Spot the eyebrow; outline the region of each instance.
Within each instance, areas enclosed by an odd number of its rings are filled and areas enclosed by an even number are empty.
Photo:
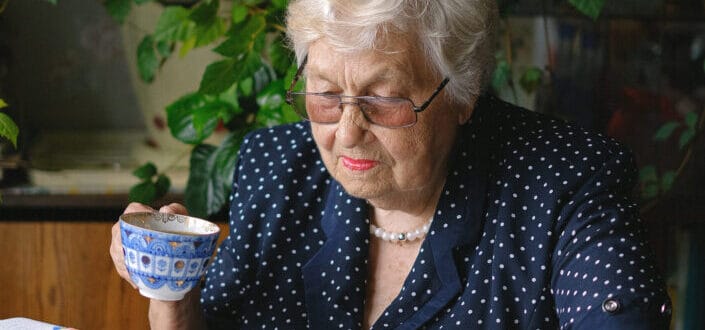
[[[397,73],[401,74],[402,72],[393,68],[393,67],[386,66],[369,76],[365,77],[365,80],[358,84],[360,86],[373,86],[378,83],[388,81],[390,77],[394,77],[396,72]],[[325,72],[319,70],[315,67],[306,65],[308,66],[304,69],[305,78],[312,77],[323,80],[327,82],[332,83],[337,85],[338,83],[335,79],[331,79]],[[404,85],[403,83],[399,83],[399,85]]]

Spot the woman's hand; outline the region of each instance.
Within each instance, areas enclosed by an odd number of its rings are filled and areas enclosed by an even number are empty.
[[[119,275],[129,283],[136,289],[137,287],[132,281],[126,268],[124,258],[124,253],[121,241],[121,238],[119,222],[116,222],[112,228],[112,236],[110,248],[110,254],[114,263],[115,268]],[[185,207],[177,203],[173,203],[168,205],[164,206],[159,209],[159,212],[185,215],[189,215]],[[122,214],[140,212],[155,212],[154,208],[138,203],[130,203]]]

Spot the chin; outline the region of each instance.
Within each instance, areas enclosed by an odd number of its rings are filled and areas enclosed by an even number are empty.
[[[375,182],[370,182],[367,180],[358,180],[350,181],[346,180],[344,181],[339,181],[345,190],[348,194],[357,198],[368,200],[381,196],[385,193],[384,192],[379,181]]]

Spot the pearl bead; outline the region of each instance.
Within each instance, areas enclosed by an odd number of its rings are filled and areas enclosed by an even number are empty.
[[[374,225],[375,224],[370,224],[370,234],[375,236],[386,241],[397,242],[414,241],[412,240],[423,238],[428,232],[433,218],[430,218],[428,222],[421,227],[411,231],[405,232],[388,232],[381,228]]]

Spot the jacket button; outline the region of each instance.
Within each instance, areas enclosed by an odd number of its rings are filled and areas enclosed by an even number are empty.
[[[662,304],[660,308],[660,313],[663,315],[671,315],[672,310],[671,305],[669,302],[666,302]]]
[[[618,312],[621,306],[618,300],[611,298],[607,298],[602,304],[602,310],[605,312],[612,314]]]

